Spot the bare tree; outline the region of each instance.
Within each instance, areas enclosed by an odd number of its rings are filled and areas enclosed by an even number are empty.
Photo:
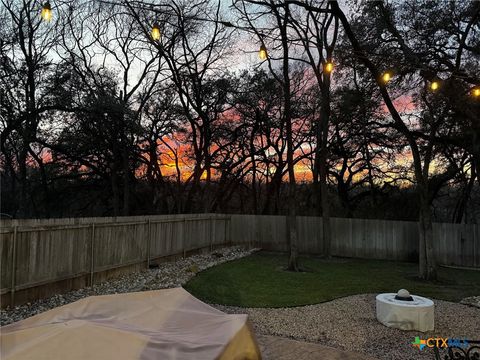
[[[177,92],[179,103],[183,110],[183,114],[188,122],[190,129],[191,142],[194,159],[194,169],[191,176],[185,181],[190,184],[184,211],[189,212],[194,208],[195,196],[199,193],[202,176],[205,172],[205,191],[208,191],[212,178],[212,150],[214,123],[224,110],[224,102],[220,100],[224,96],[221,92],[211,93],[212,85],[224,75],[226,48],[232,31],[221,19],[221,4],[206,0],[195,1],[173,1],[153,9],[156,18],[163,18],[164,29],[161,41],[152,41],[161,56],[165,61],[169,70],[169,78]],[[142,12],[127,3],[126,4],[138,25],[147,35],[150,30],[146,24],[154,22],[147,20],[151,12]],[[210,206],[207,201],[197,201],[204,204],[203,211],[208,210]]]
[[[118,103],[114,115],[113,113],[115,130],[113,136],[118,137],[120,141],[112,141],[112,155],[110,167],[114,215],[120,215],[120,199],[123,194],[122,215],[130,214],[130,194],[135,184],[135,176],[136,148],[138,144],[138,138],[134,136],[134,132],[128,131],[128,123],[140,125],[142,121],[142,112],[144,106],[157,89],[157,83],[163,76],[163,64],[155,48],[151,46],[143,31],[137,30],[135,18],[127,17],[123,6],[101,3],[90,5],[71,3],[63,22],[62,40],[59,54],[63,60],[86,86],[88,91],[97,91],[101,89],[104,75],[107,70],[116,72],[118,92],[114,95]]]
[[[42,167],[41,158],[37,156],[33,147],[43,114],[56,106],[48,102],[48,84],[45,80],[56,71],[55,62],[50,54],[57,42],[59,34],[56,30],[55,23],[46,23],[41,21],[40,14],[41,7],[37,1],[1,0],[0,16],[2,21],[2,36],[0,49],[1,67],[0,65],[1,102],[6,110],[0,143],[2,152],[7,160],[8,165],[13,171],[12,158],[18,165],[18,176],[19,192],[18,207],[16,215],[21,217],[29,215],[28,206],[28,188],[29,184],[27,170],[29,155]],[[44,203],[48,203],[48,185],[43,175]]]
[[[445,173],[429,180],[431,171],[432,161],[434,159],[436,139],[445,127],[445,117],[448,112],[448,105],[439,110],[434,106],[428,105],[431,100],[424,92],[422,101],[428,106],[423,116],[424,126],[416,129],[410,127],[408,122],[402,117],[393,102],[386,84],[382,79],[382,73],[379,67],[367,54],[355,34],[349,21],[336,2],[330,1],[333,12],[339,19],[357,57],[368,70],[377,83],[380,93],[393,120],[391,126],[404,136],[409,145],[413,162],[413,168],[420,204],[419,224],[420,242],[419,248],[420,276],[426,279],[435,279],[437,275],[434,251],[434,243],[432,225],[431,202],[435,193],[433,183],[438,181],[443,182],[454,174],[455,169],[448,168]],[[439,68],[434,56],[433,60],[425,54],[420,55],[411,48],[397,29],[391,20],[391,15],[381,3],[376,3],[384,21],[386,29],[400,48],[404,59],[412,66],[422,69],[419,74],[430,81],[435,81],[435,69]],[[457,60],[449,64],[449,71],[456,72],[461,72],[461,60],[469,33],[478,16],[480,7],[478,3],[476,5],[472,5],[473,9],[454,56]],[[427,45],[436,39],[430,39],[427,31],[427,36],[419,41]],[[416,13],[413,8],[411,16],[415,17]],[[447,60],[449,56],[444,56],[441,62]]]
[[[277,48],[280,55],[279,62],[281,69],[279,73],[274,69],[275,63],[274,58],[270,56],[267,57],[268,66],[272,74],[282,86],[283,116],[283,123],[285,124],[286,162],[286,167],[288,175],[288,189],[287,202],[288,206],[287,219],[287,228],[290,253],[288,269],[292,271],[299,271],[298,260],[298,243],[296,199],[295,193],[296,187],[294,153],[295,153],[294,136],[292,127],[293,121],[291,78],[290,53],[289,28],[290,10],[286,1],[281,8],[274,1],[263,1],[259,2],[255,1],[244,0],[235,2],[234,5],[240,13],[252,32],[256,34],[264,47],[267,39],[266,33],[268,30],[268,37],[270,48]],[[275,29],[259,29],[252,21],[252,16],[249,12],[248,8],[249,4],[260,5],[267,10],[258,10],[265,11],[271,19],[272,25]],[[253,16],[258,19],[258,13]]]
[[[316,11],[309,8],[301,8],[292,15],[289,20],[299,39],[293,39],[293,43],[298,45],[305,53],[307,57],[302,57],[300,61],[305,61],[310,67],[317,82],[320,92],[320,101],[319,126],[316,126],[316,148],[314,166],[313,182],[317,189],[317,210],[321,209],[323,236],[323,251],[325,256],[330,257],[331,251],[330,203],[328,193],[328,161],[328,140],[331,111],[331,74],[333,63],[333,54],[338,34],[339,20],[332,14],[328,12],[319,12],[318,9],[324,8],[328,11],[328,1],[309,1],[308,4],[315,7]]]

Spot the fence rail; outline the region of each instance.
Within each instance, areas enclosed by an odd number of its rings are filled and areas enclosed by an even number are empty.
[[[192,214],[111,218],[38,219],[30,220],[4,220],[0,229],[0,292],[3,307],[7,303],[13,304],[95,283],[108,277],[110,271],[115,274],[134,271],[162,258],[176,256],[185,256],[193,251],[229,244],[244,244],[274,251],[288,251],[286,224],[284,216]],[[414,261],[418,258],[418,224],[414,222],[356,219],[332,218],[332,254],[337,256]],[[438,223],[434,225],[435,249],[439,264],[480,268],[480,236],[479,225]],[[321,218],[316,217],[297,217],[299,248],[300,253],[320,254],[323,247]]]
[[[228,243],[228,232],[230,217],[223,215],[195,215],[157,216],[118,218],[102,218],[35,220],[4,220],[0,229],[0,271],[2,305],[19,303],[37,297],[37,288],[64,281],[60,291],[76,287],[71,283],[75,279],[83,278],[79,286],[90,285],[105,278],[107,272],[123,268],[127,272],[135,270],[142,266],[149,266],[151,261],[171,256],[185,256],[190,252]],[[53,286],[50,292],[56,292],[58,286]],[[24,291],[18,300],[16,294],[20,291]]]
[[[402,261],[416,261],[418,257],[419,231],[417,222],[365,219],[339,218],[331,218],[332,240],[331,249],[332,255],[359,258],[386,259]],[[480,268],[480,226],[476,224],[433,223],[435,256],[439,264],[456,266]],[[241,240],[255,245],[267,250],[278,251],[288,251],[287,233],[285,217],[277,216],[231,215],[232,241],[237,242]],[[320,218],[312,217],[297,217],[299,252],[310,254],[321,254],[323,247],[322,223]]]

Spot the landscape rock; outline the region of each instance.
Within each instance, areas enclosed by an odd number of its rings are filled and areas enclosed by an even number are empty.
[[[479,308],[480,308],[480,296],[473,296],[471,297],[464,298],[461,302],[463,304],[473,306]]]

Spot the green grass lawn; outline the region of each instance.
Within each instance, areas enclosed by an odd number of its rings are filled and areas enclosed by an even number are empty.
[[[349,295],[365,293],[394,292],[404,287],[414,294],[442,300],[458,301],[467,296],[480,295],[480,271],[439,268],[439,280],[435,282],[425,282],[417,278],[418,264],[377,260],[339,259],[326,260],[312,257],[300,257],[300,265],[308,271],[297,273],[284,271],[288,259],[287,255],[260,252],[235,261],[222,264],[199,273],[184,287],[195,296],[207,302],[245,307],[278,307],[297,306],[318,303]]]

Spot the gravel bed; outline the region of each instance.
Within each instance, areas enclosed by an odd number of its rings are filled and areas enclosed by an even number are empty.
[[[473,296],[471,297],[464,298],[461,302],[463,304],[470,305],[475,307],[480,308],[480,296]]]
[[[151,269],[124,275],[108,281],[88,287],[57,295],[12,308],[4,309],[0,311],[0,325],[6,325],[40,313],[56,307],[64,305],[89,296],[152,290],[182,286],[192,278],[198,272],[219,264],[249,255],[258,249],[252,249],[248,250],[242,247],[235,246],[218,249],[211,253],[196,255],[179,260],[175,262],[168,262],[160,264],[158,268]]]
[[[376,320],[375,309],[375,294],[361,294],[342,298],[320,304],[300,307],[271,309],[261,308],[242,308],[213,305],[226,313],[247,313],[254,326],[256,332],[260,334],[281,336],[305,341],[318,343],[340,349],[362,353],[381,359],[433,359],[434,355],[432,349],[425,349],[421,351],[411,345],[416,335],[424,339],[430,337],[450,337],[480,340],[480,309],[462,304],[438,300],[434,300],[435,306],[435,331],[423,333],[416,331],[406,331],[385,327]]]
[[[243,308],[217,305],[213,306],[227,313],[248,313],[257,334],[281,336],[303,341],[312,342],[344,350],[362,353],[381,359],[434,359],[433,352],[429,349],[420,351],[412,346],[415,336],[423,338],[434,337],[448,337],[474,339],[480,339],[480,312],[478,296],[464,299],[460,304],[435,299],[435,331],[423,333],[414,331],[404,331],[385,327],[375,319],[375,293],[350,296],[319,304],[300,307],[271,309],[263,308]],[[247,250],[241,247],[226,247],[207,254],[196,255],[173,262],[163,263],[157,268],[129,274],[89,287],[84,288],[0,311],[0,325],[5,325],[80,299],[89,296],[152,290],[182,286],[198,272],[213,266],[249,255],[258,249]]]

